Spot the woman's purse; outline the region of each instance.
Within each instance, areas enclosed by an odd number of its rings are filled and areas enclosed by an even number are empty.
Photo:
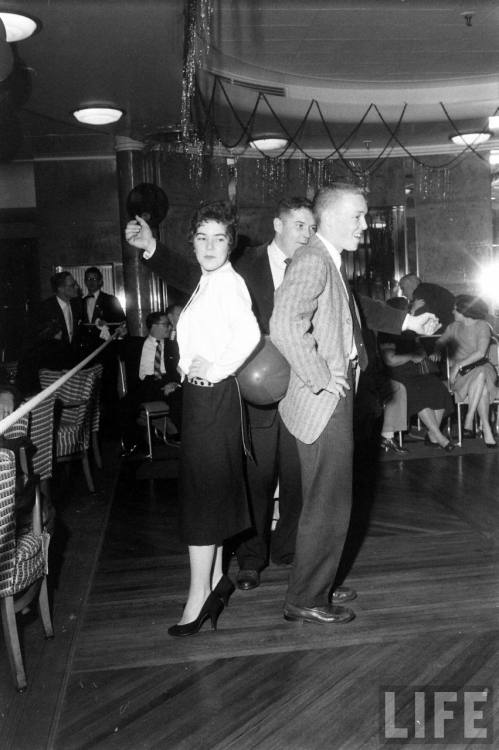
[[[458,375],[464,375],[471,371],[477,367],[487,364],[491,364],[489,358],[485,356],[467,365],[463,366],[458,369]]]

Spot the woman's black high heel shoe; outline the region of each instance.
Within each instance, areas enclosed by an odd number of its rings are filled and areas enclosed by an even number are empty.
[[[229,577],[224,574],[222,576],[213,590],[212,593],[215,594],[222,600],[225,607],[229,607],[228,606],[229,599],[235,590],[235,586]]]
[[[211,620],[212,629],[216,631],[217,625],[217,621],[224,607],[222,599],[212,591],[205,601],[196,619],[183,625],[176,624],[168,629],[168,634],[175,637],[189,636],[198,633],[204,623],[207,619]]]
[[[452,452],[456,448],[456,444],[449,440],[449,442],[444,446],[442,446],[438,443],[431,440],[428,433],[427,433],[424,440],[424,444],[428,446],[438,447],[447,452]]]
[[[462,435],[463,439],[471,439],[475,438],[475,434],[473,429],[462,428]]]

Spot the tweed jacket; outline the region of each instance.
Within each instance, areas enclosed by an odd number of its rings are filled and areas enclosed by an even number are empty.
[[[353,342],[353,325],[348,298],[341,276],[325,246],[317,236],[309,244],[296,251],[282,284],[276,292],[273,312],[270,323],[270,338],[292,366],[287,394],[279,404],[279,411],[289,431],[303,443],[312,443],[321,435],[337,405],[339,397],[325,390],[333,372],[346,376]],[[359,302],[368,327],[390,332],[400,332],[405,314],[368,298],[361,298]]]

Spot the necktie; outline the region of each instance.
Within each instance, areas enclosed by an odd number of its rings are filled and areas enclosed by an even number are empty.
[[[340,270],[347,292],[349,305],[353,326],[353,335],[359,361],[360,370],[366,369],[368,361],[359,321],[357,308],[346,274],[345,268],[342,261],[340,268]]]
[[[63,311],[67,329],[68,333],[68,338],[71,343],[73,336],[73,318],[70,304],[66,303]]]
[[[157,379],[161,379],[162,375],[161,374],[161,340],[156,340],[156,348],[154,362],[154,377]]]
[[[288,269],[292,259],[288,257],[287,257],[284,259],[285,267],[286,265],[284,273],[286,274],[286,273]]]

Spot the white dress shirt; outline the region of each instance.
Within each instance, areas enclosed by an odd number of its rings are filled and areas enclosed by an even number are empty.
[[[339,273],[347,298],[349,298],[349,291],[346,286],[345,281],[341,272],[341,265],[342,261],[340,252],[319,232],[315,234],[323,243],[328,251]],[[358,354],[353,335],[353,329],[352,331],[352,346],[350,354],[350,360],[355,360]],[[361,324],[359,312],[355,300],[353,302],[359,324]]]
[[[64,316],[65,321],[69,339],[71,343],[73,336],[73,317],[71,307],[71,305],[63,300],[59,296],[55,296],[60,306]]]
[[[287,266],[286,262],[287,256],[280,250],[274,239],[268,246],[267,251],[275,291],[282,283]]]
[[[177,335],[180,355],[179,366],[184,375],[188,375],[193,359],[199,356],[210,362],[202,376],[214,383],[218,382],[235,373],[253,351],[260,339],[260,331],[251,307],[251,299],[245,283],[232,267],[229,261],[215,271],[203,274],[198,286],[180,315],[177,327]]]
[[[92,319],[97,302],[98,297],[100,293],[100,289],[97,292],[93,293],[93,297],[89,296],[85,299],[88,319],[89,322],[92,322]]]
[[[143,381],[146,376],[154,375],[154,365],[157,343],[157,339],[150,335],[148,335],[143,344],[139,369],[139,379]],[[160,369],[162,374],[166,372],[164,364],[164,341],[160,339],[161,363]]]

